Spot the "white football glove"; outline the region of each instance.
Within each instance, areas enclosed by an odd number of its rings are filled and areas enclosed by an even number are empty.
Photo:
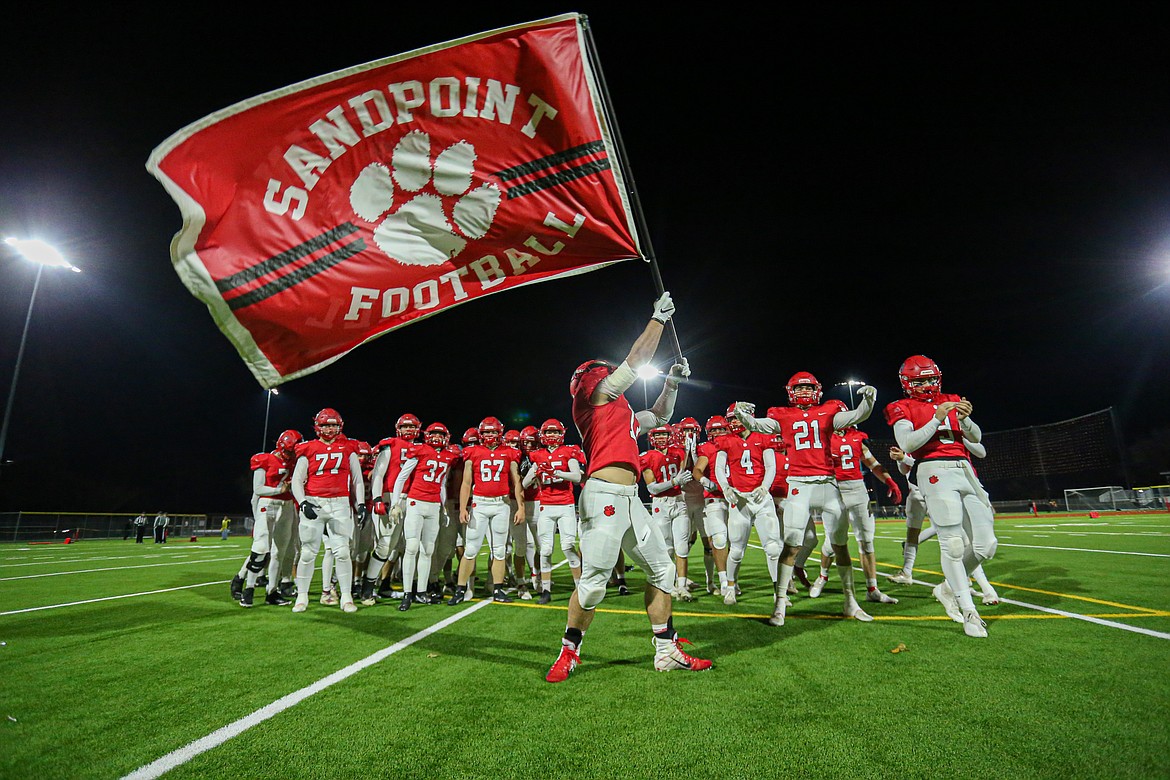
[[[390,521],[396,524],[402,521],[406,512],[406,500],[404,497],[392,507],[388,516]]]
[[[750,499],[753,504],[763,504],[770,496],[769,492],[763,485],[753,490],[750,495]]]
[[[754,404],[747,402],[737,402],[735,405],[735,411],[737,416],[747,416],[754,417],[755,409],[756,408]]]
[[[654,305],[654,312],[651,318],[664,324],[672,317],[675,311],[675,306],[672,300],[669,292],[664,292],[657,300]]]
[[[861,397],[867,400],[872,404],[875,403],[877,391],[873,386],[864,385],[859,388],[858,393]]]
[[[674,477],[671,481],[672,484],[677,487],[683,487],[693,481],[693,474],[689,471],[682,471]]]
[[[689,378],[691,372],[687,358],[683,357],[679,363],[673,364],[665,380],[675,385]]]

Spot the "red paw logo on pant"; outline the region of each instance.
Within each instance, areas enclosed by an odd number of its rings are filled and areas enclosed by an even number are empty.
[[[939,478],[937,475],[934,475],[930,476],[928,481],[932,484],[936,484],[939,482]]]
[[[603,513],[607,516],[613,516],[616,512],[616,508],[612,505],[608,505],[604,508]]]
[[[654,513],[658,513],[661,511],[659,507],[654,507]]]
[[[415,506],[416,504],[417,503],[413,500],[412,499],[409,503],[410,506]]]
[[[791,489],[790,494],[794,496],[799,494],[799,490],[798,488],[795,488]]]

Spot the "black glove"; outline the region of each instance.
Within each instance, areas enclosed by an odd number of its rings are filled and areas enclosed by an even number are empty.
[[[318,506],[308,500],[301,504],[301,510],[305,517],[311,520],[315,520],[318,516],[317,512]]]
[[[363,528],[366,523],[368,515],[367,514],[367,510],[366,505],[362,504],[356,507],[355,516],[358,528]]]

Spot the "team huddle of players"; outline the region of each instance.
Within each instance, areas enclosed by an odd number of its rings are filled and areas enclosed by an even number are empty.
[[[233,581],[232,594],[244,606],[252,606],[257,583],[264,584],[266,602],[304,612],[320,548],[325,547],[322,602],[352,612],[381,598],[400,597],[400,611],[419,604],[460,603],[471,596],[477,555],[489,544],[492,599],[551,599],[554,545],[557,539],[575,581],[581,579],[575,489],[586,472],[586,452],[565,441],[565,426],[557,419],[511,432],[494,416],[465,431],[459,447],[441,422],[422,427],[417,416],[402,414],[393,435],[373,445],[342,435],[343,420],[334,409],[324,409],[313,419],[316,439],[305,441],[297,431],[282,432],[273,451],[252,457],[254,530],[251,552]],[[740,593],[739,570],[754,526],[775,594],[771,625],[782,626],[799,581],[814,599],[821,596],[835,561],[844,598],[842,615],[861,621],[873,620],[856,599],[848,535],[852,529],[866,583],[865,601],[877,604],[898,603],[879,589],[874,554],[874,525],[862,467],[884,482],[894,503],[903,500],[900,485],[873,456],[856,426],[871,415],[877,391],[862,386],[857,409],[822,397],[822,385],[811,373],[799,372],[786,385],[789,406],[772,407],[759,419],[752,404],[736,402],[701,425],[694,417],[653,428],[638,463],[656,522],[677,565],[672,598],[691,602],[698,585],[687,576],[691,545],[702,542],[707,591],[732,606]],[[933,593],[969,636],[987,636],[971,596],[970,576],[976,576],[986,605],[998,601],[979,564],[994,554],[991,505],[975,474],[970,459],[985,456],[967,399],[941,393],[941,373],[930,359],[914,355],[899,371],[905,397],[886,406],[885,415],[899,445],[890,454],[909,483],[904,567],[891,581],[909,584],[924,516],[929,512],[940,543],[945,580]],[[810,579],[804,570],[805,560],[819,552],[820,574]],[[615,569],[613,584],[624,591],[624,561]],[[817,520],[826,539],[818,551]]]

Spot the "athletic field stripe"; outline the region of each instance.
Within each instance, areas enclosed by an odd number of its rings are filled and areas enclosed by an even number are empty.
[[[29,575],[23,575],[0,578],[0,582],[26,579],[87,573],[92,573],[114,571],[123,571],[137,569],[167,566],[199,564],[218,562],[233,560],[239,560],[239,556],[233,556],[229,558],[222,558],[147,564],[130,566],[111,567],[83,570],[53,572]]]
[[[287,695],[260,709],[140,768],[125,776],[124,780],[146,780],[159,777],[163,774],[218,746],[251,728],[294,706],[302,701],[407,647],[466,617],[494,602],[485,600],[344,668],[306,687]]]
[[[1069,551],[1128,555],[1145,557],[1166,558],[1170,558],[1170,554],[1149,553],[1132,551],[1105,550],[1086,548],[1075,548],[1007,543],[1000,541],[997,547],[1010,547],[1030,549],[1061,551]]]
[[[105,597],[81,601],[42,606],[1,612],[0,616],[20,614],[64,607],[88,604],[163,593],[214,585],[220,585],[231,582],[228,580],[216,581],[136,593]]]

